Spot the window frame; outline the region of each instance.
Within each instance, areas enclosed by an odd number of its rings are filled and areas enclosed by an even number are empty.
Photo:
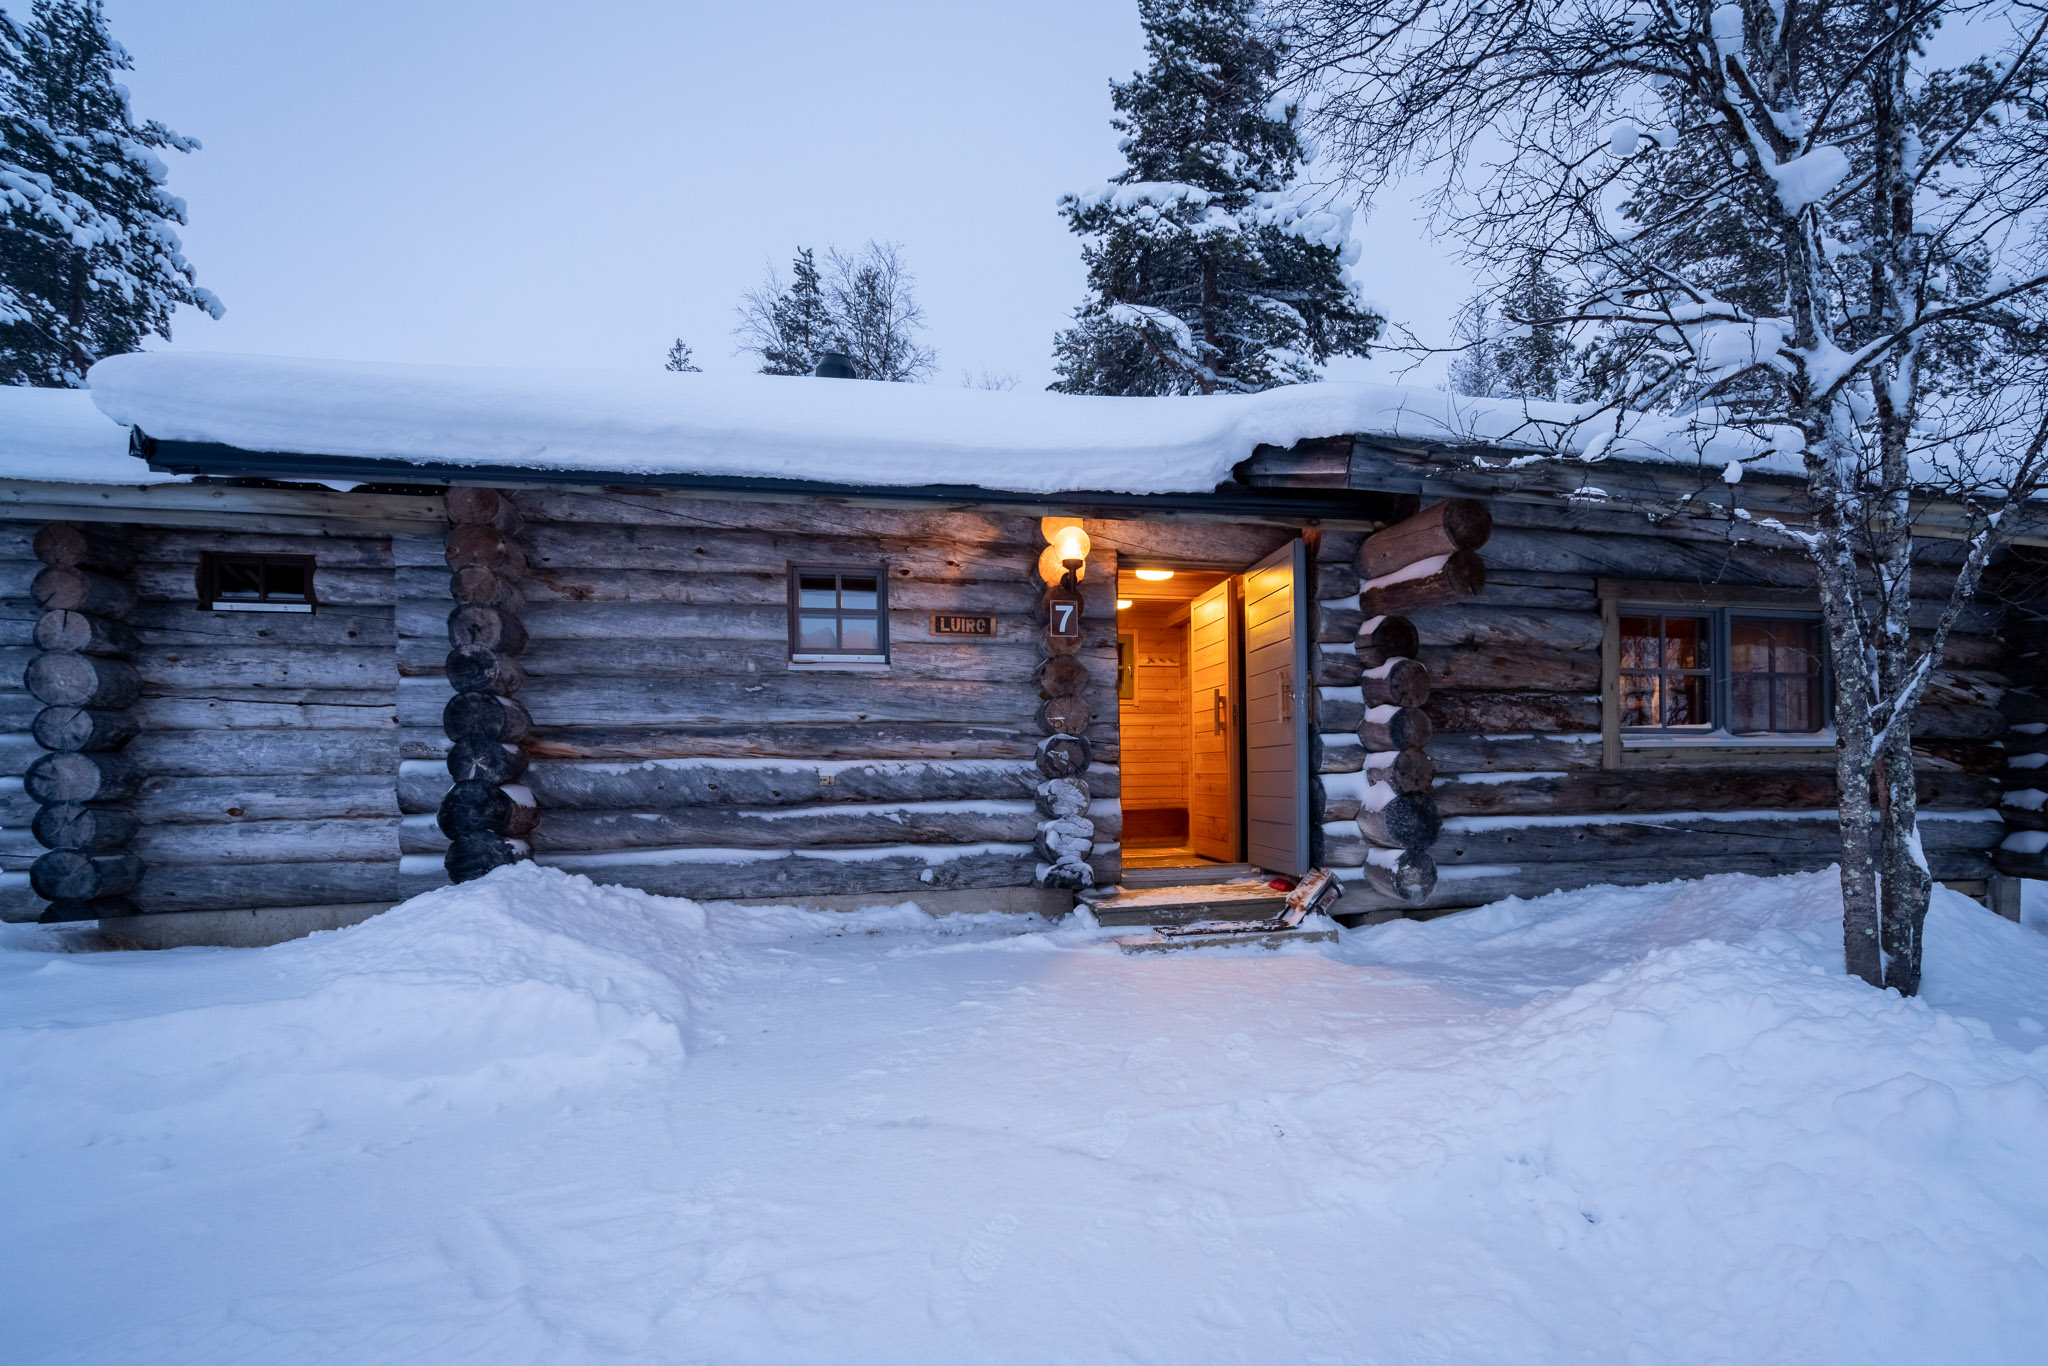
[[[792,668],[810,667],[887,666],[890,656],[888,569],[886,561],[865,565],[834,564],[790,561],[786,567],[788,660]],[[801,606],[800,580],[803,575],[832,575],[835,579],[835,594],[844,594],[843,579],[848,576],[872,576],[876,584],[876,605],[874,609],[849,609],[839,606],[829,609],[809,609],[809,616],[829,614],[841,622],[849,618],[864,620],[872,618],[876,624],[876,649],[872,651],[836,649],[824,650],[802,647],[800,639],[800,618],[807,613]]]
[[[311,554],[203,550],[200,554],[195,580],[198,610],[213,611],[313,614],[318,608],[316,557]],[[226,597],[219,590],[220,568],[232,561],[255,562],[264,570],[287,565],[299,568],[303,572],[305,591],[301,596],[272,599],[267,583],[257,599]]]
[[[1806,754],[1835,748],[1829,661],[1823,648],[1819,688],[1823,722],[1819,730],[1804,732],[1732,732],[1726,721],[1732,715],[1731,622],[1738,617],[1820,621],[1822,615],[1815,595],[1797,590],[1742,588],[1602,579],[1596,581],[1603,622],[1601,710],[1602,768],[1623,768],[1626,754],[1657,762],[1690,753],[1705,759],[1717,752],[1772,750]],[[1708,619],[1711,725],[1653,728],[1621,725],[1620,619],[1627,615],[1695,616]]]

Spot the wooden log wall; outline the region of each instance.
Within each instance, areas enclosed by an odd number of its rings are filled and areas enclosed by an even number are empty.
[[[2048,599],[2039,595],[2048,575],[2040,552],[2017,555],[1985,576],[1988,591],[2009,604],[2000,635],[2006,654],[2003,666],[2012,686],[2000,700],[2001,713],[2010,720],[2003,744],[2004,766],[2000,772],[2003,836],[1991,855],[1998,872],[2010,877],[2048,879],[2048,703],[2043,702],[2043,688],[2048,685]]]
[[[1081,685],[1037,671],[1045,655],[1035,565],[1044,544],[1037,517],[975,511],[870,509],[808,502],[742,502],[647,491],[604,493],[543,489],[514,494],[527,570],[519,602],[524,642],[517,699],[530,723],[519,782],[533,797],[532,857],[606,881],[699,898],[903,894],[932,889],[1034,886],[1040,835],[1040,811],[1040,703],[1059,695],[1083,703],[1057,719],[1090,748],[1087,809],[1095,846],[1082,860],[1096,880],[1115,880],[1118,780],[1114,685],[1114,557],[1100,536],[1083,588],[1085,633],[1071,660],[1088,675]],[[455,692],[446,627],[453,589],[439,547],[399,545],[399,618],[406,890],[443,882],[449,841],[437,820],[453,783],[443,717]],[[787,643],[787,567],[794,563],[852,568],[887,563],[891,658],[887,667],[791,665]],[[933,635],[931,614],[994,613],[998,631],[988,640]],[[482,681],[510,682],[511,674],[473,662]]]
[[[1041,886],[1078,891],[1094,885],[1095,873],[1088,860],[1094,851],[1095,826],[1090,813],[1092,798],[1087,772],[1092,762],[1092,746],[1088,736],[1094,720],[1087,695],[1093,679],[1080,657],[1086,625],[1085,601],[1077,574],[1086,566],[1079,557],[1067,563],[1059,581],[1047,585],[1038,612],[1043,621],[1046,656],[1036,672],[1040,701],[1035,718],[1041,733],[1034,762],[1042,779],[1035,790],[1040,818],[1034,847],[1040,858],[1033,875]]]
[[[324,906],[370,911],[399,900],[392,560],[388,536],[339,528],[310,532],[201,530],[151,524],[125,528],[135,565],[124,578],[134,600],[123,621],[87,609],[65,618],[43,613],[23,589],[21,553],[34,525],[9,524],[0,553],[0,625],[9,652],[27,668],[40,619],[53,652],[109,661],[125,650],[134,679],[133,701],[124,708],[104,705],[122,687],[105,668],[91,670],[96,703],[44,718],[44,739],[85,746],[113,746],[132,725],[133,735],[120,747],[76,750],[103,772],[105,798],[42,822],[51,836],[108,842],[127,824],[105,804],[126,784],[135,827],[126,847],[141,864],[127,899],[137,914]],[[204,611],[199,609],[195,574],[203,551],[313,555],[318,606],[313,613]],[[0,902],[8,919],[39,919],[50,907],[28,884],[24,840],[37,814],[21,780],[0,779]],[[1,694],[8,773],[23,773],[38,748],[26,732],[43,707],[25,692]],[[85,673],[67,662],[68,686],[86,686]],[[116,758],[132,766],[126,779],[111,771]],[[96,601],[102,609],[116,605],[103,586]]]
[[[1534,505],[1493,502],[1494,532],[1484,548],[1486,584],[1463,602],[1411,610],[1418,659],[1429,671],[1430,695],[1419,708],[1395,710],[1369,744],[1427,743],[1430,793],[1444,828],[1431,850],[1439,878],[1421,904],[1442,909],[1605,882],[1639,883],[1728,871],[1775,873],[1823,868],[1836,857],[1831,749],[1625,753],[1622,769],[1602,770],[1599,576],[1790,589],[1810,585],[1810,572],[1797,556],[1712,540],[1709,532],[1653,532]],[[2007,830],[1996,816],[2007,718],[2041,707],[2008,690],[1995,606],[1969,611],[1915,728],[1927,854],[1936,877],[1968,881],[1988,875],[1990,849]],[[1325,776],[1329,863],[1359,866],[1376,843],[1349,826],[1363,806],[1358,782]],[[1916,582],[1933,595],[1948,548],[1936,544]],[[1931,599],[1914,608],[1915,620],[1930,625],[1938,609]],[[1324,638],[1345,614],[1325,602]],[[2008,740],[2048,752],[2048,742]]]

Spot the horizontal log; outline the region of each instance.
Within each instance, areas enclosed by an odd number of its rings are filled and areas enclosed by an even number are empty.
[[[536,860],[588,876],[601,883],[638,887],[660,895],[682,896],[700,900],[842,894],[907,893],[906,900],[925,890],[1033,885],[1038,856],[1029,846],[974,845],[918,852],[826,857],[794,851],[719,859],[709,850],[678,851],[681,856],[674,862],[651,860],[648,850],[623,854],[550,854]]]
[[[1588,860],[1604,858],[1669,858],[1675,861],[1747,854],[1792,854],[1817,857],[1823,864],[1839,857],[1839,826],[1830,809],[1827,815],[1803,819],[1708,820],[1646,813],[1638,820],[1626,817],[1576,823],[1548,821],[1526,825],[1503,825],[1482,819],[1474,830],[1464,818],[1450,818],[1432,852],[1442,865],[1506,863],[1524,860]],[[1985,850],[2003,838],[2003,827],[1995,820],[1931,820],[1918,825],[1926,851]]]
[[[68,651],[108,657],[125,658],[140,648],[140,638],[128,624],[82,612],[60,609],[43,613],[35,623],[34,640],[37,647],[46,651]]]
[[[24,791],[38,804],[117,802],[134,795],[140,787],[143,772],[130,758],[116,753],[50,753],[35,761],[24,776]]]
[[[496,489],[463,486],[450,488],[445,495],[445,504],[449,520],[458,525],[483,525],[509,536],[518,535],[524,520],[512,495]]]
[[[525,649],[529,637],[519,617],[501,608],[464,605],[456,607],[447,617],[448,642],[455,648],[482,648],[516,656]]]
[[[1580,771],[1601,767],[1601,746],[1598,737],[1491,736],[1468,734],[1446,734],[1429,741],[1429,754],[1439,774],[1516,771]]]
[[[38,858],[31,869],[31,886],[35,894],[49,901],[88,900],[126,895],[137,887],[143,868],[141,859],[129,852],[95,853],[69,849],[53,849]]]
[[[1435,729],[1426,712],[1414,709],[1395,709],[1388,713],[1379,714],[1367,713],[1356,729],[1358,740],[1367,752],[1411,750],[1420,750],[1431,743]]]
[[[463,566],[452,571],[448,577],[447,596],[458,604],[492,607],[517,613],[523,608],[525,600],[524,582],[482,566]]]
[[[796,811],[720,808],[682,808],[662,812],[545,810],[532,841],[537,852],[678,848],[804,849],[847,846],[1002,843],[1031,843],[1041,818],[1029,802],[1017,802],[974,809],[939,803],[813,808]],[[1114,839],[1114,831],[1091,822],[1100,838]]]
[[[48,902],[37,921],[43,924],[73,923],[131,916],[139,911],[130,897],[106,897],[83,901]]]
[[[145,696],[132,709],[145,732],[202,730],[218,734],[233,730],[274,732],[280,730],[365,730],[389,736],[394,726],[397,712],[389,695],[370,690],[268,689],[215,689],[197,695]]]
[[[1472,499],[1449,499],[1430,505],[1408,518],[1364,538],[1357,553],[1356,568],[1363,578],[1385,577],[1417,562],[1461,551],[1474,551],[1487,543],[1492,531],[1492,517],[1485,503]]]
[[[1363,611],[1349,603],[1325,601],[1317,603],[1314,617],[1316,642],[1322,644],[1352,644],[1368,619]]]
[[[1460,868],[1445,868],[1427,905],[1444,908],[1483,905],[1511,896],[1530,898],[1604,884],[1636,886],[1730,873],[1766,877],[1824,870],[1833,860],[1818,856],[1752,854],[1679,861],[1671,859],[1620,859],[1583,862],[1532,862],[1519,865],[1487,865],[1501,870],[1474,877],[1459,877]],[[1929,856],[1933,876],[1944,881],[1977,880],[1991,871],[1990,860],[1980,854],[1960,851]]]
[[[526,772],[530,760],[520,745],[468,735],[451,743],[445,766],[451,781],[480,780],[496,784],[514,781]]]
[[[299,688],[330,690],[392,690],[397,676],[387,645],[386,649],[296,645],[258,641],[239,645],[189,645],[168,649],[149,647],[135,656],[134,664],[144,684],[152,690]]]
[[[1315,701],[1311,725],[1318,731],[1335,734],[1356,731],[1363,722],[1366,712],[1361,693],[1355,689],[1318,688],[1314,694]]]
[[[395,860],[399,853],[398,821],[390,817],[299,820],[248,820],[225,823],[153,825],[142,828],[131,847],[150,867],[177,864],[302,864],[346,861]]]
[[[1442,823],[1440,812],[1429,797],[1404,793],[1394,795],[1376,807],[1361,805],[1355,818],[1360,833],[1369,843],[1383,848],[1420,850],[1428,848],[1436,839]]]
[[[125,753],[153,777],[236,775],[380,775],[388,782],[400,762],[397,738],[387,718],[381,730],[288,730],[284,729],[163,731],[145,732],[129,743]]]
[[[1377,893],[1410,906],[1424,905],[1438,882],[1437,864],[1428,852],[1403,849],[1390,866],[1368,858],[1363,865],[1364,881]]]
[[[1362,667],[1373,668],[1395,659],[1416,657],[1419,647],[1419,633],[1411,619],[1399,616],[1380,616],[1361,620],[1353,639],[1355,653]]]
[[[91,852],[119,851],[129,845],[138,828],[138,819],[132,811],[121,807],[91,806],[75,803],[62,803],[38,808],[32,826],[34,839],[47,849],[69,849]]]
[[[1310,655],[1311,680],[1319,687],[1357,687],[1364,675],[1364,667],[1355,653],[1326,651],[1319,647],[1312,647]]]
[[[1597,653],[1602,644],[1603,624],[1596,611],[1570,611],[1494,606],[1480,598],[1464,603],[1417,611],[1411,619],[1422,646],[1515,649],[1535,647],[1557,650]]]
[[[527,752],[537,759],[632,761],[694,757],[852,760],[1032,759],[1039,736],[1026,717],[1011,723],[999,725],[881,721],[853,723],[753,722],[643,727],[554,727],[523,742]],[[1115,745],[1097,746],[1105,762],[1114,762]]]
[[[576,678],[531,674],[519,697],[538,728],[587,725],[600,719],[613,726],[738,723],[747,721],[757,725],[931,722],[1033,728],[1034,698],[1021,678],[1005,681],[912,679],[862,673],[804,672],[775,675],[634,677],[592,675]],[[1113,702],[1107,695],[1112,675],[1104,671],[1096,710],[1109,715]],[[408,690],[400,689],[401,713],[412,724],[422,719],[418,706],[407,707]],[[433,696],[430,689],[418,689],[419,700]]]
[[[1369,753],[1364,770],[1373,782],[1384,784],[1401,793],[1428,794],[1432,789],[1435,771],[1431,757],[1420,749]]]
[[[532,730],[532,719],[526,707],[516,700],[491,693],[477,692],[461,692],[453,695],[443,708],[443,726],[450,738],[457,740],[468,738],[487,742],[516,743],[525,738]]]
[[[316,773],[169,778],[153,775],[143,781],[132,805],[147,829],[176,824],[223,824],[246,821],[253,822],[395,819],[399,815],[394,780],[390,775]]]
[[[519,658],[527,678],[571,679],[588,675],[639,676],[788,674],[791,670],[786,636],[770,641],[730,641],[688,638],[532,643]],[[932,641],[892,634],[886,678],[999,682],[1012,688],[1034,675],[1045,654],[1044,643],[1017,632],[996,640]],[[422,662],[439,672],[446,658],[423,650],[409,653],[401,662],[407,673],[418,673]],[[1108,657],[1113,646],[1105,633],[1088,654],[1051,656],[1071,660],[1086,668],[1097,655]],[[1105,687],[1115,675],[1112,662],[1098,676]],[[925,621],[921,617],[916,623],[921,637]],[[793,672],[828,672],[814,667]]]
[[[128,530],[128,538],[136,550],[140,562],[183,570],[189,586],[192,568],[204,553],[316,556],[321,572],[333,568],[389,570],[394,566],[390,535],[341,534],[333,531],[294,535],[282,518],[279,531],[233,530],[202,530],[172,525],[133,525]],[[437,563],[440,532],[437,527],[434,539]]]
[[[136,632],[142,646],[177,652],[180,647],[277,645],[331,649],[359,648],[371,651],[389,651],[397,638],[391,604],[344,606],[323,600],[314,613],[199,612],[188,597],[180,602],[144,602],[126,621]],[[431,634],[445,643],[445,601],[430,619]]]
[[[448,532],[444,546],[444,557],[450,569],[480,568],[504,577],[518,577],[527,570],[528,556],[519,539],[488,525],[465,524],[455,526]]]
[[[1418,661],[1411,659],[1396,659],[1364,673],[1361,682],[1364,705],[1369,708],[1388,706],[1400,708],[1418,708],[1428,699],[1432,684],[1431,671]]]
[[[1314,565],[1313,582],[1313,596],[1320,600],[1355,598],[1362,585],[1361,578],[1354,564],[1318,562]]]
[[[1405,615],[1428,608],[1444,606],[1470,597],[1484,587],[1486,572],[1485,563],[1472,551],[1460,550],[1449,555],[1433,572],[1405,578],[1397,577],[1371,580],[1360,594],[1360,609],[1369,616],[1382,614]]]
[[[1601,679],[1601,659],[1597,650],[1568,650],[1527,644],[1520,646],[1493,646],[1423,647],[1418,657],[1427,670],[1433,687],[1448,690],[1512,690],[1534,692],[1598,692]]]
[[[836,803],[881,804],[1031,800],[1036,785],[1044,781],[1032,765],[1008,761],[933,762],[892,760],[817,763],[798,760],[734,765],[711,759],[673,759],[634,764],[535,762],[523,778],[544,811],[576,810],[657,812],[700,807],[788,807]],[[405,810],[434,811],[449,781],[431,765],[408,764],[399,778]],[[1094,767],[1086,779],[1095,798],[1117,796],[1117,771]]]
[[[48,706],[83,707],[117,710],[133,705],[141,692],[141,679],[136,669],[124,660],[67,652],[49,652],[38,655],[28,666],[23,679],[29,693]]]
[[[444,658],[444,673],[450,686],[458,692],[485,692],[515,696],[525,684],[526,673],[518,658],[483,647],[466,647],[449,651]]]
[[[118,576],[133,568],[137,560],[136,549],[119,525],[55,522],[44,525],[35,533],[32,552],[44,565],[77,568]]]
[[[1551,609],[1571,612],[1599,614],[1595,576],[1522,571],[1502,567],[1496,560],[1489,560],[1487,586],[1474,598],[1474,606]]]
[[[46,611],[68,610],[119,620],[128,616],[137,604],[137,593],[125,581],[78,568],[51,566],[36,574],[31,586],[31,596]]]
[[[363,861],[149,864],[133,897],[144,913],[281,907],[398,900],[398,862],[395,858]]]
[[[650,488],[611,488],[597,493],[550,486],[523,487],[513,495],[525,521],[591,525],[604,528],[620,525],[652,525],[682,528],[762,530],[798,534],[814,533],[850,539],[907,538],[929,541],[1006,542],[1027,548],[1041,544],[1036,513],[944,507],[871,507],[806,499],[775,502],[732,500]],[[1145,524],[1101,523],[1119,531]]]
[[[1828,767],[1711,769],[1695,765],[1570,773],[1560,777],[1538,775],[1506,781],[1469,782],[1446,778],[1433,789],[1436,802],[1445,816],[1690,810],[1723,811],[1833,808],[1836,804],[1835,776]],[[1921,806],[1930,809],[1978,809],[1996,805],[1997,785],[1985,776],[1950,771],[1917,774]]]
[[[2002,736],[2007,728],[2005,716],[1998,710],[1985,707],[1958,707],[1930,705],[1917,708],[1913,714],[1912,733],[1916,738],[1987,741]]]
[[[1993,773],[2005,764],[2007,749],[1999,743],[1976,741],[1955,741],[1931,738],[1916,738],[1913,748],[1916,759],[1930,767],[1947,767],[1969,772]]]
[[[32,722],[32,735],[38,745],[52,751],[104,751],[121,749],[137,735],[139,726],[132,713],[124,710],[93,710],[70,705],[46,706]]]
[[[1502,526],[1496,528],[1485,549],[1489,570],[1531,571],[1665,582],[1810,588],[1814,581],[1812,565],[1802,554],[1769,550],[1752,544],[1726,541],[1699,543],[1653,535],[1626,535]]]
[[[1434,690],[1425,710],[1438,732],[1493,734],[1532,732],[1596,733],[1601,727],[1600,700],[1597,695],[1528,693],[1504,691],[1454,691]]]

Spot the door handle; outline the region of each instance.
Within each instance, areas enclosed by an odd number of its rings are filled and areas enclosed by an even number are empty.
[[[1295,700],[1295,686],[1292,678],[1282,679],[1280,697],[1280,719],[1284,721],[1293,719]]]
[[[1221,734],[1228,730],[1228,706],[1226,696],[1219,687],[1212,690],[1213,707],[1212,711],[1213,733]]]

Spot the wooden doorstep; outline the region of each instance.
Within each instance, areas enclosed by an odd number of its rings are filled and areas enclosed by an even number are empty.
[[[1289,930],[1243,933],[1221,932],[1214,934],[1173,936],[1155,935],[1137,935],[1119,936],[1113,940],[1124,954],[1156,953],[1207,947],[1252,947],[1272,951],[1290,943],[1336,942],[1339,932],[1334,928],[1303,928]]]

